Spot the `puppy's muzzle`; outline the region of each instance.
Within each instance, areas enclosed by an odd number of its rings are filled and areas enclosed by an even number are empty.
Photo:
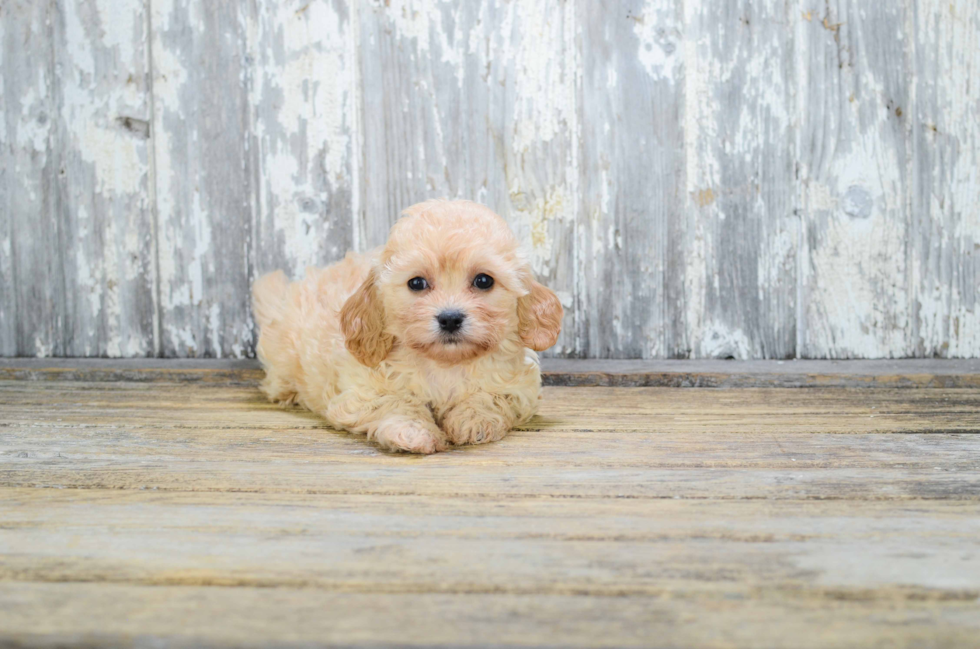
[[[449,310],[439,313],[436,318],[442,333],[449,334],[454,334],[459,331],[463,324],[465,319],[465,314],[458,310]]]

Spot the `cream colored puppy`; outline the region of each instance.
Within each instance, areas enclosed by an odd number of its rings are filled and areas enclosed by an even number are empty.
[[[555,294],[535,281],[529,266],[519,254],[517,242],[504,220],[485,207],[472,202],[436,200],[411,206],[392,228],[386,245],[366,256],[349,253],[343,261],[322,269],[308,269],[305,279],[290,284],[281,270],[262,277],[253,286],[253,309],[261,331],[257,351],[266,374],[261,388],[272,401],[300,404],[326,418],[334,426],[363,434],[386,449],[430,454],[453,445],[484,443],[502,439],[514,425],[528,421],[536,410],[540,389],[540,373],[536,353],[555,344],[564,312]]]

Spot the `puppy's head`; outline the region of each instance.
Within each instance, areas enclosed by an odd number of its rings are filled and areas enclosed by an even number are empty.
[[[560,332],[563,309],[555,293],[533,280],[531,269],[518,253],[518,243],[504,220],[485,207],[468,201],[428,201],[408,208],[392,230],[379,262],[362,286],[349,298],[340,315],[348,350],[365,365],[375,366],[387,355],[396,340],[417,354],[447,365],[468,361],[495,350],[506,339],[518,340],[538,352],[552,346]]]

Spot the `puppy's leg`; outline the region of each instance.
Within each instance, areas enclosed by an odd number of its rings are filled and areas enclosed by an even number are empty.
[[[426,422],[416,416],[390,415],[382,419],[371,422],[366,426],[367,437],[374,441],[381,447],[389,450],[404,451],[414,453],[429,454],[445,450],[447,446],[446,437],[433,421]]]
[[[443,414],[441,424],[450,442],[456,445],[479,444],[497,441],[505,437],[514,425],[528,420],[533,414],[533,409],[528,401],[515,395],[503,395],[480,392],[468,397]]]
[[[404,451],[415,453],[430,454],[447,448],[446,434],[435,424],[430,410],[425,404],[393,397],[389,395],[360,394],[355,391],[348,391],[333,399],[329,404],[325,416],[332,423],[355,433],[365,433],[370,440],[387,450]]]

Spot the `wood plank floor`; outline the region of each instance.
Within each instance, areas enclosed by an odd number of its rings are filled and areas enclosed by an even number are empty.
[[[980,627],[980,389],[808,389],[546,388],[540,417],[499,443],[424,457],[382,453],[360,438],[331,430],[312,414],[266,404],[252,385],[168,382],[0,381],[0,646],[310,646],[788,646],[978,646]]]

